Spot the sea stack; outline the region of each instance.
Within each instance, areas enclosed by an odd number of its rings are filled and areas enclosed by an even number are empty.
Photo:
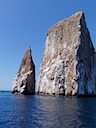
[[[92,95],[92,96],[96,95],[96,53],[92,43],[88,29],[86,25],[84,13],[82,12],[77,12],[77,13],[64,20],[61,21],[56,24],[51,28],[48,30],[43,57],[42,63],[40,69],[38,81],[38,93],[42,95],[54,95],[75,96],[73,95],[78,96],[82,95],[83,96],[87,96]]]
[[[22,60],[19,70],[17,73],[15,78],[14,79],[12,86],[12,93],[14,93],[19,94],[17,93],[24,94],[34,94],[35,92],[35,67],[34,63],[32,59],[31,52],[31,48],[29,47],[26,51],[26,52],[23,59]]]

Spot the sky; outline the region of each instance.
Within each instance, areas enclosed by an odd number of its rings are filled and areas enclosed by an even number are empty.
[[[36,72],[36,81],[38,78],[38,76],[40,65],[42,61],[42,57],[43,55],[45,42],[48,29],[58,22],[59,21],[66,18],[79,11],[83,11],[85,15],[85,19],[87,24],[87,26],[90,32],[91,37],[94,47],[96,47],[96,6],[95,4],[96,0],[0,0],[0,90],[11,90],[12,84],[12,82],[17,72],[21,62],[26,50],[29,46],[31,47],[33,60],[35,64]]]

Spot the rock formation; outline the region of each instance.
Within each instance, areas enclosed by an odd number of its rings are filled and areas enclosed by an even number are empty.
[[[78,95],[76,96],[83,95],[87,95],[85,96],[92,95],[96,95],[96,55],[90,36],[88,29],[86,25],[84,13],[82,12],[77,12],[77,13],[66,19],[59,22],[49,29],[47,35],[45,47],[42,63],[40,69],[38,81],[38,90],[37,90],[39,94],[52,95]]]
[[[20,66],[18,73],[17,73],[15,78],[14,79],[12,86],[12,93],[28,94],[34,94],[35,92],[35,68],[32,58],[31,54],[31,50],[30,47],[29,47],[26,52]]]

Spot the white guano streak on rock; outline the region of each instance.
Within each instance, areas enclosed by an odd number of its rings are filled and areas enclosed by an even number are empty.
[[[67,95],[96,95],[96,53],[93,46],[88,29],[87,28],[84,15],[82,12],[78,12],[67,19],[61,21],[56,24],[50,29],[48,30],[45,47],[44,54],[40,70],[38,81],[38,93],[43,94],[41,93],[46,94],[52,95],[50,94],[62,95],[60,94]]]
[[[14,89],[21,93],[23,92],[26,87],[27,79],[28,75],[30,75],[33,71],[32,70],[24,74],[20,74],[18,73],[14,79],[13,81],[12,88],[12,92]],[[21,86],[22,84],[23,81],[23,86]]]

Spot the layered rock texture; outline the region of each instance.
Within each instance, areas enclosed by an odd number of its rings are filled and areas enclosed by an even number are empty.
[[[93,46],[90,36],[89,32],[86,25],[84,13],[82,12],[77,12],[77,13],[66,19],[59,22],[49,29],[47,35],[45,47],[42,63],[40,69],[38,81],[38,92],[39,94],[56,95],[75,95],[79,96],[80,95],[96,95],[96,53]]]
[[[31,54],[31,50],[30,47],[29,47],[26,52],[20,66],[18,73],[17,73],[15,78],[14,79],[12,86],[12,93],[28,94],[34,94],[35,92],[35,66],[33,62]]]

